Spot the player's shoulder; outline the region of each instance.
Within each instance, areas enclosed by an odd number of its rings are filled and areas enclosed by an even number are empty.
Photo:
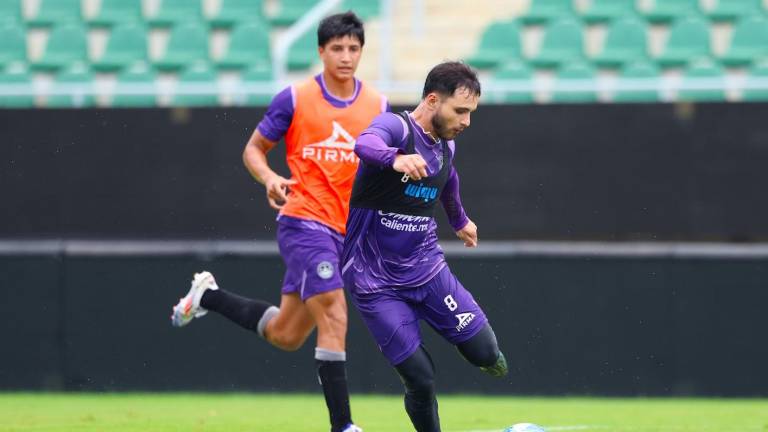
[[[372,100],[380,106],[382,113],[390,111],[390,107],[388,99],[385,95],[381,93],[373,86],[362,80],[358,79],[357,80],[360,90],[358,97],[363,97],[368,98]]]

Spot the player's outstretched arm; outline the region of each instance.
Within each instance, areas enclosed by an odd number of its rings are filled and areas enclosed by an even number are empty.
[[[277,174],[269,167],[266,155],[277,143],[267,139],[256,129],[244,148],[243,159],[245,165],[249,172],[254,178],[265,186],[267,198],[270,206],[275,209],[279,210],[285,202],[287,198],[287,190],[290,185],[297,184],[295,180],[287,179]]]

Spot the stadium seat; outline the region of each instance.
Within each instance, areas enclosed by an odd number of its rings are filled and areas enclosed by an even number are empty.
[[[675,22],[670,31],[669,39],[661,55],[655,59],[659,65],[666,67],[675,66],[681,66],[687,64],[689,60],[710,55],[710,42],[709,25],[706,21],[696,18],[689,18]]]
[[[270,57],[270,47],[268,30],[262,22],[257,24],[242,24],[235,27],[231,34],[229,46],[226,54],[217,63],[217,67],[228,69],[240,69],[245,68],[249,65],[258,62],[269,61]]]
[[[281,0],[278,12],[269,19],[271,23],[276,26],[288,26],[294,23],[310,9],[315,6],[316,2],[315,0]]]
[[[152,16],[147,20],[151,26],[160,27],[170,27],[190,22],[198,22],[203,18],[202,9],[202,5],[200,0],[160,0],[160,6],[156,14]]]
[[[252,24],[264,22],[263,5],[262,0],[221,0],[221,5],[219,10],[214,16],[207,18],[212,27],[223,27],[228,28],[240,24]]]
[[[126,24],[114,27],[110,33],[103,56],[93,63],[93,69],[100,71],[112,71],[121,69],[130,65],[138,61],[147,61],[147,30],[143,25],[135,24]]]
[[[58,85],[72,85],[79,84],[86,89],[91,91],[93,90],[94,76],[85,65],[78,65],[58,73],[54,81],[54,88]],[[46,107],[89,107],[95,104],[95,95],[84,92],[71,91],[66,94],[51,94],[46,97]]]
[[[526,13],[520,16],[520,20],[524,23],[528,25],[542,24],[551,21],[572,15],[574,11],[572,0],[537,0],[530,2],[530,7]]]
[[[761,13],[762,5],[762,0],[718,0],[714,9],[707,12],[707,15],[714,21],[732,21],[743,17],[754,16]]]
[[[498,81],[511,80],[521,82],[532,82],[533,73],[529,66],[523,62],[516,60],[511,60],[502,65],[493,76],[494,81]],[[529,103],[533,101],[533,93],[531,89],[523,91],[504,91],[500,92],[502,95],[501,100],[494,100],[494,102],[513,103]]]
[[[6,23],[6,25],[0,25],[0,70],[15,63],[26,63],[27,58],[26,47],[26,33],[24,29],[14,24]]]
[[[517,25],[514,21],[496,21],[489,25],[483,33],[480,43],[477,50],[468,61],[474,67],[483,69],[488,68],[494,68],[503,63],[509,59],[520,58],[521,47],[519,29]]]
[[[83,63],[87,62],[87,46],[86,31],[79,25],[66,25],[54,27],[50,34],[42,57],[36,61],[32,63],[33,68],[40,70],[56,70],[74,63],[82,62]]]
[[[155,66],[162,70],[177,70],[198,61],[207,61],[208,57],[208,33],[207,28],[197,22],[184,23],[173,28],[170,34],[165,53],[161,58],[155,61]]]
[[[379,14],[380,8],[380,0],[344,0],[341,9],[342,11],[351,10],[362,20],[367,20]]]
[[[317,59],[317,34],[313,31],[308,31],[295,42],[288,53],[287,66],[288,70],[304,70],[310,68]]]
[[[606,22],[625,17],[629,17],[635,14],[636,10],[635,0],[592,0],[590,6],[581,15],[582,20],[588,23],[593,23]]]
[[[33,107],[35,103],[34,96],[30,95],[4,95],[0,92],[0,107],[7,108],[26,108]],[[21,71],[7,72],[0,72],[0,84],[9,85],[22,85],[26,84],[31,85],[32,77],[27,70],[19,70]]]
[[[89,25],[104,27],[111,27],[117,25],[138,23],[143,21],[141,2],[137,1],[115,0],[101,0],[101,5],[97,14],[88,20]]]
[[[692,63],[685,73],[682,82],[684,84],[693,82],[691,79],[711,79],[724,85],[724,72],[722,68],[710,60],[705,58]],[[677,99],[681,101],[725,101],[725,92],[721,89],[714,90],[706,89],[691,89],[687,90],[679,90]]]
[[[760,16],[755,16],[751,17],[746,17],[739,21],[734,28],[730,46],[726,52],[720,59],[723,64],[730,66],[741,66],[750,64],[756,59],[763,57],[768,57],[768,18]]]
[[[569,19],[564,19],[553,23],[546,28],[540,51],[534,58],[529,60],[534,66],[546,68],[559,66],[561,64],[570,62],[583,56],[582,26],[576,21]]]
[[[647,55],[647,44],[646,25],[643,21],[633,18],[625,18],[613,22],[608,29],[603,49],[592,61],[597,65],[603,67],[617,67],[630,62],[644,59]]]
[[[21,25],[22,21],[21,12],[21,4],[19,0],[0,0],[0,26],[7,25]]]
[[[669,22],[699,14],[699,9],[698,0],[655,0],[653,7],[649,10],[642,12],[648,21],[656,23]]]
[[[156,105],[156,93],[154,89],[156,82],[156,74],[145,65],[140,64],[124,70],[117,78],[117,82],[115,88],[115,94],[113,95],[111,104],[115,107],[151,107]],[[140,90],[136,86],[148,86],[153,89],[147,94],[140,94]]]
[[[560,84],[565,80],[595,80],[596,73],[592,66],[583,62],[575,62],[566,65],[558,71],[556,83]],[[564,91],[555,88],[552,94],[551,102],[557,103],[566,102],[582,102],[584,103],[597,101],[597,94],[594,90]]]
[[[768,101],[768,88],[764,84],[762,89],[747,89],[742,92],[742,101]],[[768,63],[762,63],[757,65],[750,70],[749,75],[746,82],[749,84],[754,84],[757,79],[764,81],[768,81]]]
[[[36,27],[46,27],[65,24],[78,23],[82,21],[81,0],[40,0],[38,13],[26,22],[31,26]]]
[[[218,105],[217,76],[215,71],[206,63],[202,62],[193,65],[179,75],[177,85],[177,92],[180,86],[190,85],[195,86],[201,86],[190,90],[201,90],[201,87],[209,87],[214,90],[211,94],[183,94],[175,93],[172,98],[171,104],[174,106],[214,106]]]
[[[638,84],[644,80],[658,80],[660,77],[660,72],[658,68],[655,64],[645,61],[638,61],[627,65],[623,68],[619,78],[625,81],[627,85]],[[613,102],[657,102],[659,99],[659,91],[654,89],[646,90],[625,90],[619,89],[614,93],[612,98]]]
[[[241,76],[241,80],[245,83],[271,82],[273,78],[272,74],[271,65],[267,63],[261,63],[253,66],[249,69]],[[248,94],[246,98],[245,104],[255,106],[264,106],[269,104],[273,95],[269,94]]]

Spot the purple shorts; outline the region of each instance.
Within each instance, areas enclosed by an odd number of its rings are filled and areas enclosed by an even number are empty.
[[[343,236],[337,232],[317,222],[303,220],[285,216],[281,216],[278,222],[277,239],[280,252],[286,266],[282,290],[282,294],[298,293],[303,301],[315,295],[342,288],[343,284],[340,274],[339,259],[343,245]]]
[[[447,266],[426,284],[413,288],[390,289],[372,293],[360,293],[355,290],[350,290],[352,301],[360,312],[362,317],[382,352],[392,365],[396,365],[405,360],[417,350],[422,341],[418,320],[423,319],[448,342],[455,345],[469,339],[478,333],[488,321],[486,316],[473,297],[462,285]]]

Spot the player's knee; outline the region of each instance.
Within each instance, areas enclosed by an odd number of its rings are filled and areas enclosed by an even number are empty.
[[[473,365],[479,367],[490,367],[496,364],[500,356],[500,352],[496,338],[490,326],[486,326],[474,336],[468,340],[457,345],[457,348],[464,358]]]
[[[433,374],[426,376],[416,376],[404,381],[407,394],[419,399],[431,399],[435,394],[435,383]]]

